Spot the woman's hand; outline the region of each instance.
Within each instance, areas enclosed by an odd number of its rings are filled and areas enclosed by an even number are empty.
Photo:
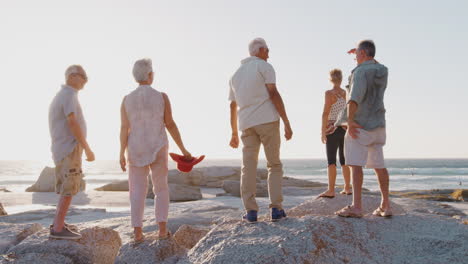
[[[184,155],[184,159],[188,161],[192,160],[193,158],[191,154],[191,153],[184,149],[183,151],[182,149],[182,154]]]
[[[325,134],[322,134],[321,136],[321,140],[323,144],[326,144],[327,142],[327,138]]]

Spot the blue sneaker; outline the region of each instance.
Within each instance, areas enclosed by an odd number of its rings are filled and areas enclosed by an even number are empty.
[[[256,223],[257,221],[257,211],[253,210],[249,210],[243,217],[243,220],[249,223]]]
[[[277,208],[272,208],[271,213],[271,221],[275,222],[280,220],[286,218],[286,215],[284,210],[282,208],[281,210]]]

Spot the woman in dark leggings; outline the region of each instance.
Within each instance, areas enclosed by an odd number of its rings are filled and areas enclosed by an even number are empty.
[[[336,157],[339,149],[339,158],[345,183],[344,188],[339,194],[352,194],[350,182],[350,171],[348,166],[345,166],[344,148],[344,137],[346,132],[345,127],[335,127],[334,124],[339,114],[346,106],[346,91],[340,87],[342,82],[342,72],[338,69],[334,69],[330,71],[330,82],[333,84],[333,88],[325,92],[325,101],[324,110],[322,116],[322,133],[321,135],[322,141],[326,146],[328,165],[328,188],[326,191],[319,195],[319,197],[330,198],[334,198],[335,194],[335,186],[337,171],[336,172],[337,161]]]

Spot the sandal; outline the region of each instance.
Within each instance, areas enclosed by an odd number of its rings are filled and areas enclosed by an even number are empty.
[[[352,207],[351,206],[347,206],[336,212],[334,213],[337,215],[343,217],[360,218],[364,217],[362,213],[356,213],[352,211]]]
[[[158,240],[165,240],[171,237],[171,233],[172,232],[168,231],[165,236],[159,236],[158,234],[157,239]]]
[[[375,216],[386,217],[391,217],[392,215],[392,211],[390,209],[385,211],[386,210],[383,210],[380,206],[371,214]]]
[[[324,193],[320,194],[317,198],[317,199],[320,198],[330,198],[331,199],[335,197],[334,195],[327,195]]]

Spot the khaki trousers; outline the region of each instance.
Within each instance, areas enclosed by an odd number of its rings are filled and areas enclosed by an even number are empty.
[[[243,131],[241,137],[243,144],[243,160],[241,176],[241,195],[244,206],[247,211],[252,210],[258,211],[258,206],[255,199],[256,193],[256,182],[258,159],[260,145],[263,145],[267,162],[268,174],[268,187],[270,202],[270,208],[275,208],[282,209],[282,203],[283,199],[282,192],[282,181],[283,175],[282,164],[280,160],[280,146],[281,142],[279,121],[258,125],[247,129]]]

